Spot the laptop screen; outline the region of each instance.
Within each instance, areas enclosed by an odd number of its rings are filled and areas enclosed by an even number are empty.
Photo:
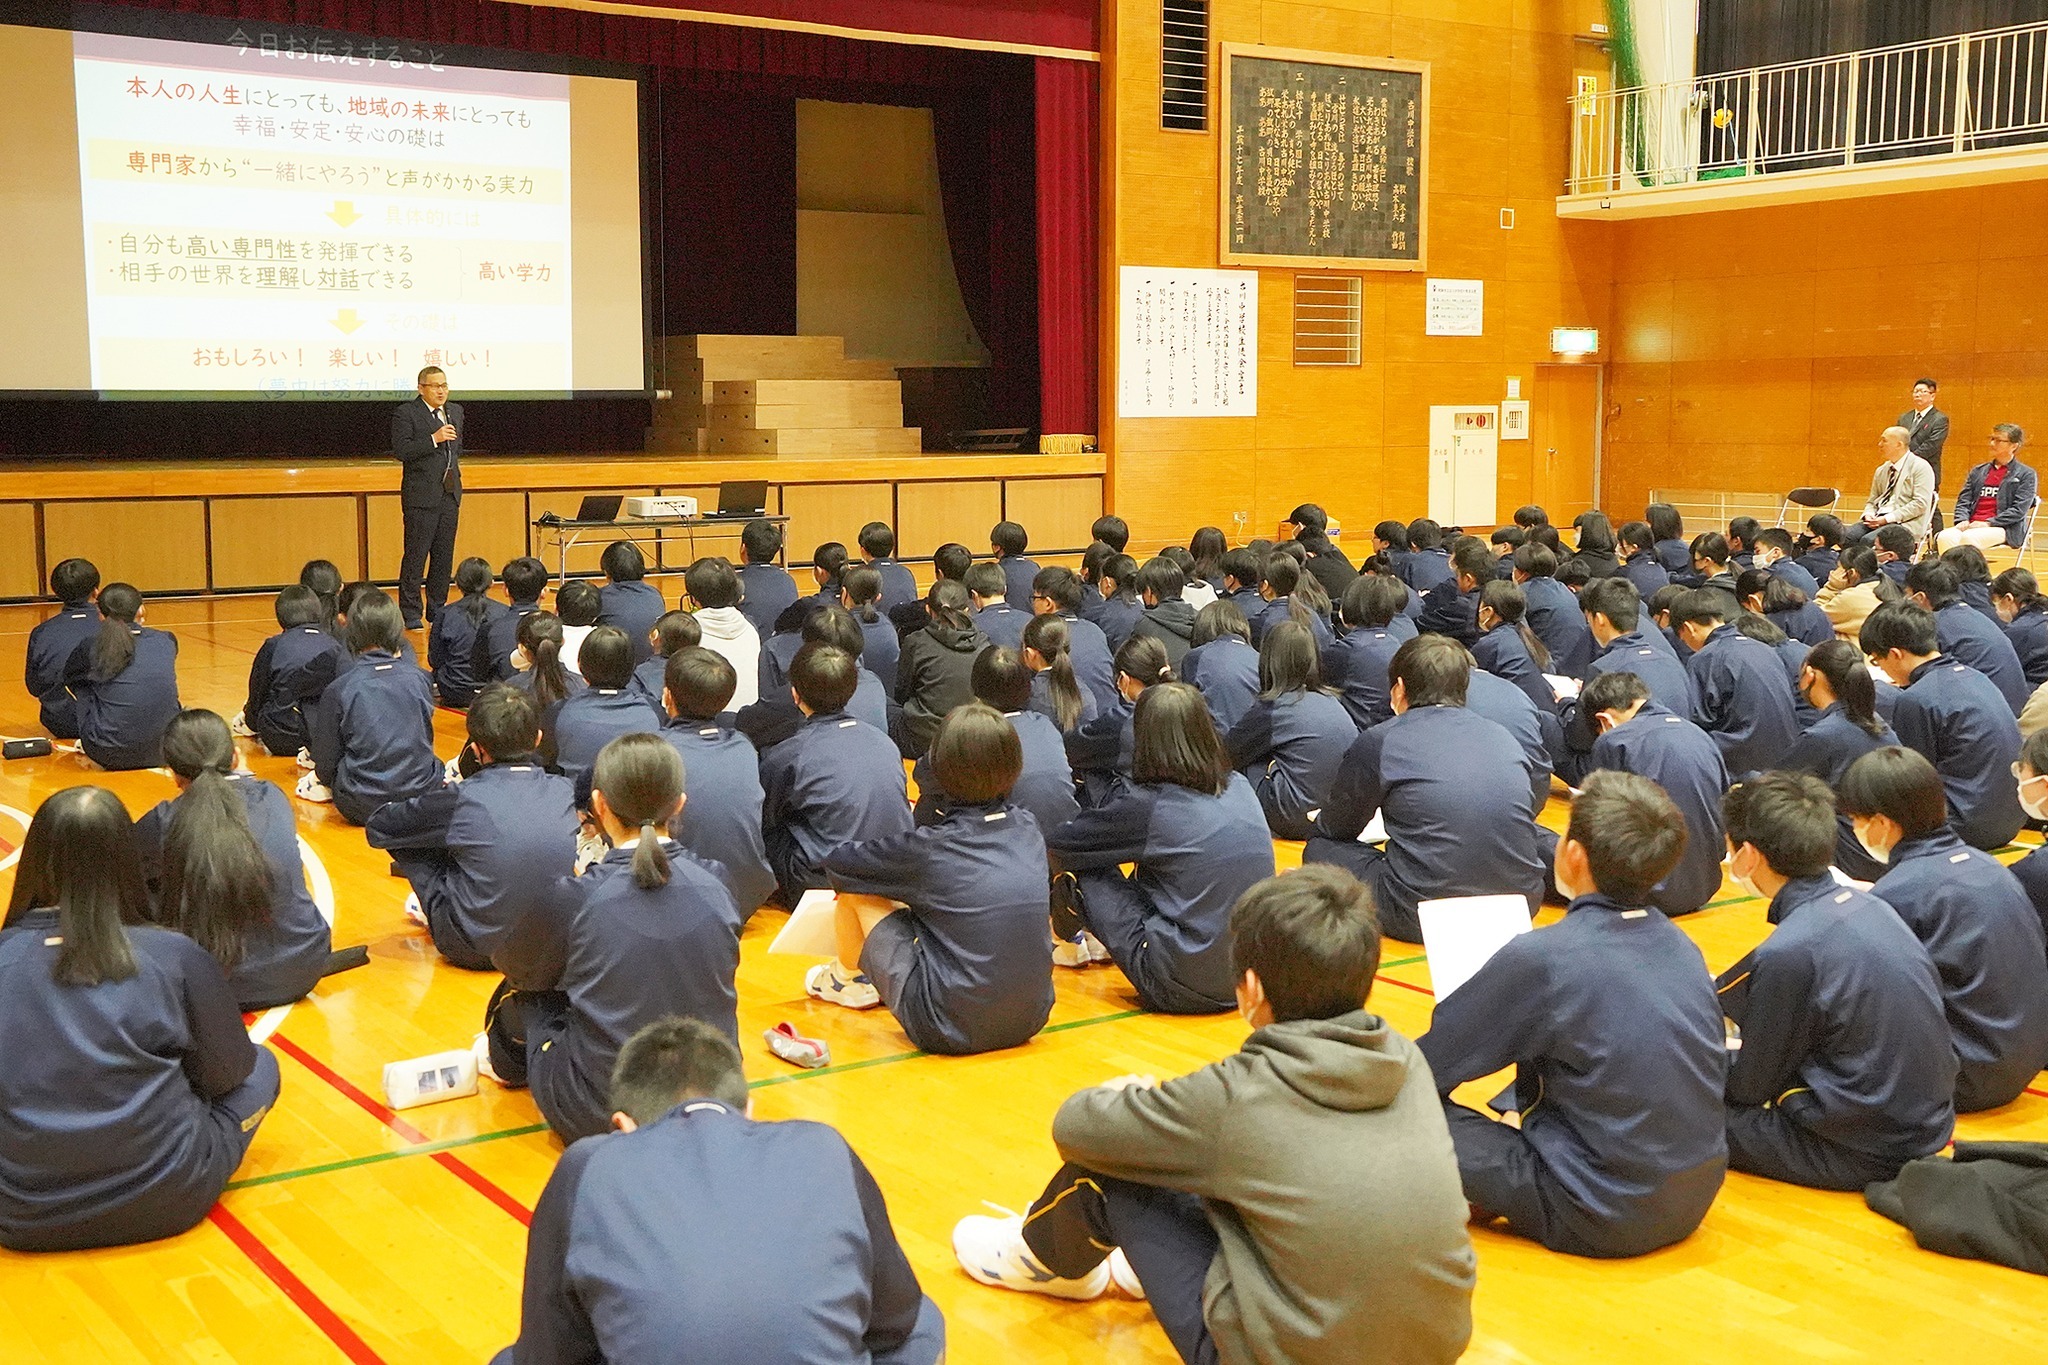
[[[721,483],[718,512],[722,516],[756,516],[765,514],[767,481],[737,481]]]

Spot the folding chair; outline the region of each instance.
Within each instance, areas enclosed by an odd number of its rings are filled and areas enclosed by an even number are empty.
[[[1787,517],[1795,506],[1807,509],[1813,513],[1833,509],[1839,502],[1841,495],[1840,489],[1825,487],[1803,487],[1790,490],[1785,494],[1776,525],[1781,528],[1785,527]]]
[[[2036,533],[2039,529],[2042,510],[2042,500],[2038,495],[2030,506],[2025,540],[2016,555],[2015,568],[2026,565],[2030,556],[2034,554],[2037,541]]]

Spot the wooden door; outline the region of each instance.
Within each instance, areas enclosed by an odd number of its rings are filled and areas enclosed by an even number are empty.
[[[1532,489],[1534,501],[1547,510],[1554,524],[1565,525],[1577,514],[1596,506],[1603,371],[1601,366],[1585,364],[1538,364],[1531,410]]]

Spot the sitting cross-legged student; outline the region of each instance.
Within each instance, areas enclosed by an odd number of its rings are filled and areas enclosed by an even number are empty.
[[[1956,545],[1941,553],[1938,560],[1956,573],[1959,598],[1988,621],[2002,630],[2005,623],[1992,602],[1993,582],[1983,551],[1974,545]]]
[[[49,571],[49,590],[62,603],[58,612],[30,629],[23,672],[26,689],[40,704],[40,723],[56,738],[77,739],[76,701],[65,685],[65,668],[76,649],[96,635],[102,619],[95,602],[101,574],[89,560],[73,557],[61,561]]]
[[[2017,725],[1994,684],[1980,672],[1939,650],[1935,614],[1908,601],[1882,605],[1864,625],[1858,643],[1871,663],[1900,689],[1891,720],[1900,742],[1924,755],[1942,775],[1952,824],[1965,843],[1987,851],[2004,847],[2026,822],[2010,772],[2021,748]]]
[[[602,610],[601,590],[594,584],[581,580],[570,580],[556,592],[556,608],[564,633],[562,659],[565,667],[581,676],[580,651],[583,641],[596,626]]]
[[[351,824],[364,825],[381,805],[436,791],[445,781],[445,768],[433,749],[433,701],[428,674],[398,658],[402,618],[397,604],[381,591],[359,596],[349,614],[346,638],[354,663],[326,689],[309,740],[314,769],[297,791],[302,800],[329,801]]]
[[[2018,799],[2028,817],[2038,821],[2048,821],[2048,729],[2029,735],[2013,768]],[[2026,892],[2042,923],[2044,935],[2048,935],[2048,844],[2044,844],[2009,866]]]
[[[975,624],[991,642],[1014,650],[1020,648],[1025,627],[1033,619],[1027,607],[1021,610],[1011,605],[1007,597],[1008,587],[1002,564],[994,561],[983,561],[969,567],[962,581],[969,594]]]
[[[1543,544],[1527,544],[1515,550],[1512,581],[1520,588],[1526,604],[1524,616],[1527,625],[1547,651],[1553,663],[1546,671],[1573,677],[1582,676],[1594,652],[1594,641],[1586,624],[1578,596],[1557,579],[1558,558]]]
[[[612,740],[626,734],[658,732],[666,720],[666,712],[633,685],[633,650],[622,629],[599,625],[586,636],[581,651],[582,673],[588,687],[563,701],[542,732],[541,751],[576,786],[579,802],[585,794],[597,755]]]
[[[854,1009],[886,1005],[913,1044],[925,1052],[962,1055],[1020,1046],[1043,1028],[1053,1003],[1045,842],[1034,818],[1008,799],[1022,767],[1022,744],[1009,722],[994,709],[973,701],[949,712],[931,744],[929,769],[944,795],[945,809],[938,822],[879,839],[843,844],[826,856],[824,867],[837,896],[838,957],[807,972],[805,990],[815,998]]]
[[[1457,576],[1449,548],[1445,546],[1443,529],[1433,520],[1422,518],[1410,522],[1407,528],[1408,555],[1396,563],[1399,574],[1417,594],[1426,598],[1438,585],[1450,582]]]
[[[1695,536],[1690,546],[1694,573],[1698,580],[1696,588],[1719,592],[1731,598],[1735,595],[1737,567],[1732,567],[1733,553],[1724,535],[1711,531]]]
[[[1248,622],[1265,608],[1265,600],[1259,593],[1263,561],[1246,546],[1227,551],[1219,560],[1220,586],[1218,600],[1231,603]]]
[[[759,698],[761,636],[738,608],[741,582],[729,561],[719,557],[703,557],[693,562],[685,572],[685,600],[700,626],[700,644],[724,656],[733,666],[738,684],[732,706],[736,712]]]
[[[1818,592],[1820,583],[1795,557],[1796,545],[1792,534],[1781,527],[1769,527],[1756,531],[1751,567],[1768,571],[1796,589],[1810,602]]]
[[[1080,615],[1083,581],[1071,570],[1055,566],[1041,570],[1034,583],[1032,603],[1034,615],[1056,615],[1065,622],[1072,670],[1077,681],[1098,707],[1114,706],[1117,694],[1112,652],[1100,627]]]
[[[181,794],[154,807],[135,823],[135,838],[145,877],[158,898],[156,922],[181,931],[212,953],[228,974],[229,986],[241,1010],[269,1009],[301,999],[331,967],[331,926],[309,892],[292,805],[280,787],[237,770],[237,754],[228,724],[213,711],[183,710],[166,727],[162,752]]]
[[[749,916],[775,892],[776,876],[768,864],[762,828],[763,795],[758,754],[746,737],[720,721],[737,683],[729,661],[705,648],[682,648],[668,656],[663,703],[670,720],[660,733],[683,757],[686,805],[669,827],[670,836],[700,859],[722,868],[744,919]]]
[[[1229,915],[1231,970],[1237,1009],[1253,1030],[1236,1054],[1179,1079],[1124,1076],[1069,1097],[1054,1120],[1053,1139],[1064,1164],[1023,1217],[968,1216],[953,1231],[954,1252],[969,1276],[984,1284],[1075,1300],[1097,1299],[1111,1284],[1146,1301],[1181,1359],[1190,1362],[1343,1362],[1347,1365],[1426,1365],[1458,1359],[1470,1337],[1475,1266],[1454,1154],[1420,1049],[1365,1007],[1381,953],[1370,897],[1354,880],[1333,869],[1305,868],[1248,888]]]
[[[1886,601],[1897,600],[1902,594],[1896,583],[1882,572],[1873,546],[1863,545],[1842,551],[1837,564],[1815,597],[1815,603],[1827,616],[1838,638],[1855,639],[1868,616]]]
[[[1714,983],[1699,948],[1655,909],[1657,890],[1671,878],[1693,837],[1686,821],[1658,785],[1645,776],[1605,771],[1589,775],[1558,848],[1555,881],[1570,903],[1563,921],[1511,939],[1450,995],[1440,997],[1419,1045],[1444,1102],[1467,1199],[1478,1221],[1505,1220],[1509,1230],[1557,1251],[1592,1257],[1634,1257],[1684,1239],[1699,1225],[1723,1183],[1727,1162],[1723,1098],[1728,1064],[1724,1029]],[[1512,1064],[1517,1069],[1513,1093],[1519,1128],[1453,1101],[1451,1091]],[[1718,841],[1707,850],[1718,871]]]
[[[1011,607],[1025,613],[1031,613],[1035,578],[1042,567],[1026,556],[1029,540],[1027,529],[1014,521],[1003,521],[992,528],[990,535],[991,547],[1004,574],[1006,585],[1005,597]]]
[[[101,618],[94,633],[76,646],[64,669],[65,684],[74,700],[80,752],[107,771],[155,767],[161,763],[161,739],[165,725],[181,709],[176,671],[177,637],[146,626],[142,594],[126,583],[111,583],[99,592],[98,605]]]
[[[413,890],[408,912],[423,921],[439,953],[452,964],[470,970],[488,970],[492,954],[514,923],[541,904],[552,882],[573,872],[578,835],[574,783],[543,768],[539,756],[539,713],[532,696],[507,685],[495,684],[480,694],[467,713],[467,758],[478,766],[464,780],[406,800],[388,803],[373,813],[365,830],[370,847],[387,850]]]
[[[583,677],[569,669],[564,661],[565,629],[554,613],[537,609],[519,620],[516,647],[511,658],[515,669],[507,684],[533,697],[539,717],[543,737],[548,734],[554,718],[564,702],[588,688]]]
[[[1315,636],[1291,619],[1270,627],[1260,648],[1260,695],[1250,711],[1225,736],[1231,763],[1251,780],[1272,833],[1278,838],[1305,839],[1315,835],[1313,816],[1327,801],[1345,752],[1358,735],[1358,727],[1334,692],[1323,685]]]
[[[1031,812],[1043,836],[1051,834],[1079,811],[1074,782],[1062,735],[1052,720],[1028,708],[1033,675],[1015,651],[995,644],[976,657],[971,680],[975,699],[991,707],[1008,720],[1020,739],[1021,769],[1009,795],[1010,803]],[[921,826],[936,823],[953,806],[932,770],[930,756],[920,757],[911,774],[918,792],[913,818]]]
[[[1842,781],[1851,765],[1872,750],[1899,742],[1893,730],[1878,710],[1877,693],[1870,669],[1857,645],[1840,637],[1808,652],[1798,687],[1817,717],[1791,749],[1773,765],[1777,770],[1811,774],[1826,783],[1839,799]],[[1871,883],[1884,873],[1884,864],[1871,856],[1859,841],[1847,816],[1839,814],[1834,866],[1853,879]]]
[[[2036,576],[2028,570],[2018,567],[2003,571],[1992,584],[1992,605],[2020,661],[2028,687],[2035,690],[2048,683],[2048,597],[2041,594]]]
[[[1700,579],[1694,571],[1689,541],[1685,535],[1682,517],[1676,508],[1665,502],[1648,505],[1643,520],[1651,528],[1654,553],[1659,563],[1669,573],[1672,583],[1687,588],[1699,586]]]
[[[1135,560],[1128,555],[1118,554],[1109,558],[1102,566],[1098,580],[1103,600],[1093,619],[1102,627],[1112,651],[1120,647],[1143,618],[1144,605],[1140,598],[1136,582],[1138,567]]]
[[[1400,634],[1389,627],[1400,616],[1407,589],[1396,577],[1369,572],[1358,575],[1346,589],[1340,609],[1347,629],[1322,656],[1324,681],[1337,690],[1339,700],[1356,727],[1362,730],[1392,717],[1387,666],[1396,651],[1412,634]]]
[[[668,609],[660,591],[644,581],[647,568],[644,555],[637,544],[621,539],[608,545],[601,556],[600,566],[607,580],[600,590],[600,612],[596,624],[615,627],[625,632],[632,645],[636,665],[647,660],[651,653],[650,635],[655,621]]]
[[[1201,691],[1220,732],[1228,732],[1249,710],[1259,692],[1257,650],[1250,644],[1250,630],[1242,612],[1228,599],[1220,599],[1197,612],[1190,649],[1177,672],[1181,678]]]
[[[1911,528],[1897,524],[1879,528],[1871,540],[1881,573],[1895,584],[1902,585],[1915,560],[1918,550],[1919,542]]]
[[[944,1317],[923,1293],[895,1235],[882,1194],[862,1161],[833,1128],[809,1121],[754,1122],[740,1055],[732,1040],[702,1020],[672,1016],[650,1023],[627,1040],[609,1077],[607,1105],[615,1132],[575,1143],[559,1159],[535,1208],[528,1242],[519,1339],[495,1358],[494,1365],[564,1365],[568,1362],[659,1362],[689,1355],[729,1361],[869,1361],[876,1365],[935,1365],[944,1356]]]
[[[1626,575],[1591,581],[1578,599],[1597,649],[1585,673],[1589,683],[1605,673],[1625,671],[1637,674],[1658,704],[1671,713],[1691,720],[1695,712],[1691,678],[1660,630],[1652,626],[1643,630],[1641,598]],[[1559,701],[1561,745],[1554,756],[1557,774],[1571,785],[1588,771],[1586,758],[1599,734],[1590,714],[1583,709],[1581,701],[1568,699]]]
[[[1939,975],[1946,1014],[1960,1064],[1954,1099],[1958,1113],[1995,1108],[2015,1100],[2048,1062],[2048,941],[2027,894],[2013,874],[1987,853],[1966,847],[1949,826],[1941,777],[1921,754],[1902,747],[1884,747],[1862,756],[1849,768],[1840,788],[1840,810],[1853,822],[1859,842],[1886,867],[1870,892],[1894,908],[1923,944]]]
[[[934,583],[924,602],[928,625],[903,639],[894,692],[900,708],[892,713],[891,732],[904,758],[915,759],[925,754],[945,714],[973,699],[971,675],[975,658],[989,645],[988,637],[979,630],[968,607],[967,589],[957,581],[942,579]]]
[[[1330,863],[1345,867],[1372,889],[1384,932],[1405,942],[1421,943],[1417,906],[1421,900],[1481,894],[1526,895],[1532,914],[1547,892],[1555,835],[1538,827],[1530,760],[1507,730],[1466,708],[1473,661],[1463,647],[1445,637],[1425,635],[1403,645],[1390,663],[1392,719],[1363,732],[1345,753],[1335,785],[1303,854],[1304,863]],[[1383,817],[1388,839],[1384,851],[1358,840],[1376,813]]]
[[[1526,599],[1521,589],[1511,582],[1496,580],[1485,585],[1479,594],[1478,619],[1479,634],[1470,647],[1475,662],[1488,672],[1518,687],[1542,713],[1555,714],[1559,698],[1544,674],[1553,672],[1553,662],[1544,644],[1525,623]]]
[[[649,635],[652,656],[635,666],[631,686],[659,706],[665,685],[667,660],[680,649],[701,646],[701,629],[694,615],[684,610],[671,610],[658,617]]]
[[[1242,775],[1233,771],[1200,692],[1185,684],[1167,682],[1141,690],[1136,700],[1131,778],[1101,807],[1084,811],[1046,837],[1056,881],[1053,920],[1056,963],[1075,966],[1108,958],[1122,968],[1146,1009],[1170,1013],[1215,1013],[1230,1009],[1231,977],[1226,926],[1230,907],[1242,892],[1274,872],[1274,849],[1257,799]]]
[[[1719,803],[1729,781],[1719,748],[1697,725],[1657,703],[1642,679],[1630,672],[1603,673],[1586,686],[1579,705],[1601,732],[1588,757],[1587,776],[1603,771],[1621,771],[1656,782],[1679,812],[1688,835],[1682,855],[1641,901],[1672,917],[1701,909],[1716,897],[1722,882],[1723,831]]]
[[[735,569],[741,583],[742,594],[739,609],[764,641],[770,636],[779,617],[797,602],[800,594],[794,577],[775,562],[784,548],[784,532],[780,526],[764,518],[747,521],[740,534],[741,562]]]
[[[510,613],[508,608],[487,596],[493,577],[488,561],[472,556],[458,564],[453,581],[460,597],[439,611],[429,629],[428,666],[442,704],[458,709],[466,708],[491,677],[476,670],[479,641],[487,639],[492,619]]]
[[[144,926],[150,907],[131,822],[119,798],[102,787],[80,786],[58,791],[40,805],[26,833],[0,938],[0,975],[8,983],[0,1011],[0,1113],[0,1245],[15,1251],[58,1251],[129,1245],[173,1236],[198,1225],[216,1203],[280,1092],[275,1056],[251,1042],[220,962],[184,933]]]
[[[791,685],[804,720],[793,736],[762,754],[763,836],[783,904],[793,906],[804,891],[826,887],[823,858],[841,844],[901,833],[912,826],[902,758],[886,733],[848,713],[860,670],[856,658],[845,649],[807,643],[791,664]]]
[[[1552,752],[1559,744],[1559,727],[1555,716],[1538,710],[1521,690],[1473,664],[1468,673],[1466,708],[1474,715],[1485,718],[1508,732],[1528,761],[1532,810],[1541,811],[1549,798],[1553,773]]]
[[[1621,575],[1633,585],[1640,598],[1646,598],[1671,582],[1670,574],[1657,558],[1654,548],[1654,537],[1646,522],[1636,521],[1622,524],[1617,533]]]
[[[671,1014],[694,1016],[736,1039],[736,973],[742,917],[720,875],[661,833],[684,805],[682,762],[675,749],[658,736],[641,734],[614,739],[597,757],[591,800],[595,819],[611,849],[581,876],[555,882],[544,903],[514,922],[492,955],[504,976],[475,1044],[481,1071],[508,1086],[530,1086],[543,1117],[566,1143],[609,1128],[608,1079],[621,1047],[641,1028]]]
[[[1266,603],[1258,614],[1249,618],[1253,645],[1262,643],[1265,633],[1283,620],[1292,620],[1313,632],[1319,646],[1326,646],[1335,640],[1329,617],[1329,601],[1321,587],[1292,555],[1278,551],[1266,557],[1260,591]]]
[[[1939,651],[1977,670],[1989,679],[2004,698],[2014,717],[2024,709],[2031,692],[2016,650],[2004,631],[1961,599],[1955,570],[1941,561],[1923,561],[1913,565],[1904,582],[1907,598],[1934,613]]]
[[[1687,663],[1697,705],[1695,720],[1716,739],[1732,777],[1772,768],[1800,735],[1795,702],[1786,666],[1771,647],[1748,637],[1732,623],[1738,609],[1732,596],[1713,587],[1685,591],[1671,606],[1669,619],[1692,654]]]
[[[1739,1032],[1741,1046],[1732,1055],[1726,1100],[1730,1168],[1821,1189],[1852,1190],[1895,1177],[1906,1162],[1938,1152],[1952,1136],[1958,1060],[1944,1014],[1939,976],[1925,949],[1893,908],[1874,896],[1836,883],[1828,869],[1835,838],[1835,805],[1826,786],[1811,775],[1771,772],[1731,789],[1722,804],[1733,876],[1744,889],[1768,901],[1772,935],[1718,978],[1722,1011]]]
[[[771,691],[765,679],[759,700],[735,714],[735,727],[762,754],[792,735],[804,724],[804,713],[798,708],[786,671],[778,670],[779,681]],[[798,648],[810,644],[822,644],[843,650],[859,661],[865,637],[856,618],[843,607],[833,603],[808,613],[794,638]],[[845,709],[848,714],[886,733],[889,727],[890,698],[879,678],[863,665],[859,667],[855,690]],[[770,651],[763,649],[764,664]]]
[[[1485,544],[1471,537],[1460,540],[1450,556],[1451,574],[1423,592],[1423,610],[1416,623],[1420,632],[1446,636],[1468,648],[1476,641],[1479,631],[1477,616],[1481,589],[1488,583],[1496,581],[1492,571],[1492,556]]]
[[[1819,512],[1808,518],[1806,528],[1795,540],[1796,562],[1819,585],[1825,585],[1840,561],[1843,529],[1840,519],[1831,513]]]
[[[1084,807],[1100,806],[1128,783],[1134,751],[1134,706],[1146,688],[1175,680],[1163,646],[1155,638],[1129,639],[1114,658],[1118,696],[1116,705],[1104,709],[1065,736],[1066,752],[1077,782],[1079,800]]]
[[[518,627],[523,618],[539,609],[540,599],[551,579],[544,562],[530,556],[522,556],[507,562],[499,576],[510,602],[505,611],[491,616],[475,644],[477,657],[473,667],[474,676],[481,680],[512,681],[518,672],[512,656],[518,645]]]
[[[840,605],[850,612],[863,633],[862,666],[881,679],[885,688],[893,693],[896,686],[901,647],[901,641],[895,627],[882,611],[882,578],[878,570],[870,566],[855,565],[845,570]]]
[[[919,593],[910,570],[894,558],[897,546],[896,533],[887,523],[876,521],[865,524],[857,534],[857,542],[866,559],[865,566],[876,571],[880,575],[881,589],[877,600],[878,611],[884,615],[897,606],[918,600]]]
[[[1736,589],[1738,600],[1744,609],[1763,616],[1804,649],[1835,639],[1835,631],[1825,612],[1789,581],[1768,569],[1757,568],[1743,571],[1738,577]]]
[[[316,592],[301,585],[291,585],[279,592],[273,610],[281,631],[262,643],[250,668],[246,698],[241,717],[244,726],[273,756],[294,757],[307,747],[310,722],[322,694],[349,662],[345,646],[324,628],[322,607]]]
[[[1166,649],[1169,665],[1178,669],[1192,647],[1197,609],[1183,598],[1186,592],[1186,571],[1172,558],[1163,554],[1138,567],[1134,581],[1144,611],[1132,629],[1132,633],[1158,639]]]

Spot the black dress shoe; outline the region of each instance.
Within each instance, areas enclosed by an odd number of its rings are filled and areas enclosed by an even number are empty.
[[[422,621],[415,619],[405,621],[403,627],[406,632],[414,632],[422,630],[424,627]]]

